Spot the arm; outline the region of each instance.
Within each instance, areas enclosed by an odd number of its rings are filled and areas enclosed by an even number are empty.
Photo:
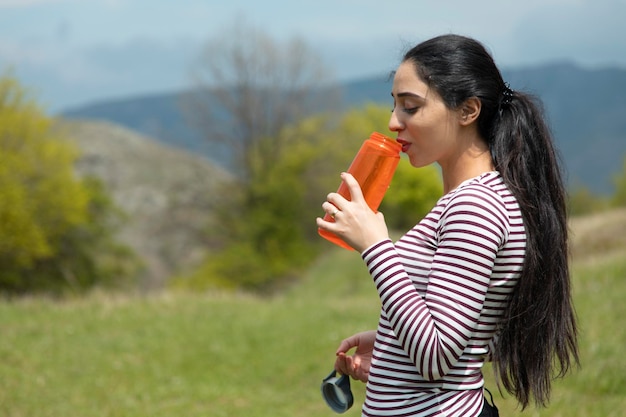
[[[391,240],[380,241],[362,253],[376,285],[382,304],[383,310],[401,344],[424,378],[431,380],[441,379],[460,358],[478,325],[496,254],[506,238],[505,222],[496,198],[483,198],[474,191],[458,193],[446,206],[439,222],[437,246],[428,276],[428,285],[424,296],[419,294],[405,270],[404,259],[399,256]]]

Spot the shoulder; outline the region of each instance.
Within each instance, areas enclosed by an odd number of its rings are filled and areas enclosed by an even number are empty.
[[[505,200],[510,194],[500,175],[496,172],[488,172],[464,182],[458,187],[447,194],[443,200],[445,207],[452,207],[464,204],[498,208],[504,211],[506,206]]]
[[[465,182],[456,189],[450,192],[441,202],[441,226],[451,223],[468,222],[482,224],[499,229],[504,233],[509,229],[510,220],[508,206],[508,201],[512,196],[498,173],[490,172],[481,175]]]

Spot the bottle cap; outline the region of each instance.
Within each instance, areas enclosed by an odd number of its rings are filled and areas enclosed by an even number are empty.
[[[321,387],[322,395],[330,408],[337,413],[343,413],[350,409],[353,404],[353,397],[350,385],[350,378],[346,375],[342,375],[338,377],[334,369],[322,382]]]

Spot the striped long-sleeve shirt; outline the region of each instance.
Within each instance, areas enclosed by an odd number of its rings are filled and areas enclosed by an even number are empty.
[[[362,254],[378,291],[382,306],[367,387],[366,399],[362,410],[363,416],[478,416],[483,404],[481,368],[492,352],[505,304],[519,277],[525,256],[526,236],[518,204],[497,172],[489,172],[465,182],[441,198],[430,213],[394,245],[390,240],[380,242],[365,250]]]

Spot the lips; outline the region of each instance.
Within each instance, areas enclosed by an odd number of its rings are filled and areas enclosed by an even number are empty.
[[[398,138],[395,140],[400,144],[402,145],[402,152],[406,153],[409,148],[411,145],[411,143],[405,140]]]

